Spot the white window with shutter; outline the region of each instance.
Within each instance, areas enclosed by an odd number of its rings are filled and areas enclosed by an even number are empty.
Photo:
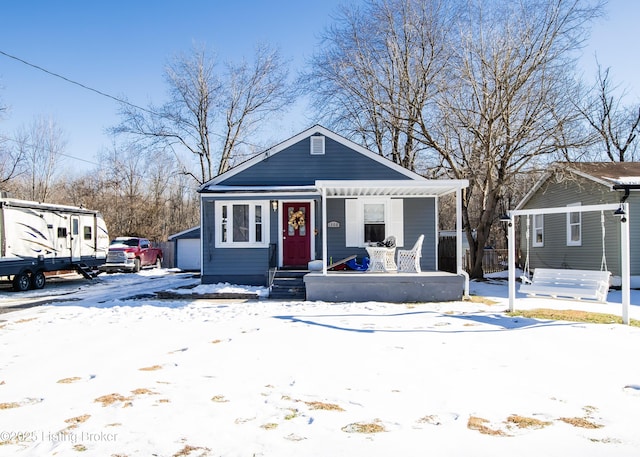
[[[326,137],[322,136],[315,135],[310,137],[310,155],[325,155],[325,138]]]
[[[403,233],[403,200],[387,198],[358,198],[358,199],[345,199],[345,239],[347,247],[364,247],[382,240],[390,236],[394,236],[398,247],[404,246]]]

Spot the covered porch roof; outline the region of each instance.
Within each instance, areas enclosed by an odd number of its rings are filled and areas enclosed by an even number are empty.
[[[315,187],[322,192],[325,197],[348,197],[371,196],[405,196],[410,197],[423,196],[438,197],[450,194],[468,186],[468,180],[374,180],[370,181],[354,180],[319,180],[315,182]]]
[[[425,197],[439,197],[453,193],[460,189],[468,187],[468,180],[428,180],[423,180],[318,180],[312,185],[247,186],[219,185],[202,186],[201,193],[243,194],[252,193],[258,194],[269,193],[277,194],[300,193],[321,193],[327,197],[390,196]]]
[[[372,197],[376,196],[399,197],[432,197],[436,198],[455,193],[456,207],[456,231],[457,239],[456,256],[457,274],[465,276],[465,297],[469,293],[469,278],[462,266],[463,253],[462,244],[462,189],[468,187],[468,180],[428,180],[373,180],[369,181],[355,180],[319,180],[315,182],[315,186],[320,192],[322,196],[322,221],[323,227],[327,227],[327,198]],[[322,229],[322,238],[323,258],[327,259],[327,231]],[[323,262],[322,275],[327,276],[327,262]]]

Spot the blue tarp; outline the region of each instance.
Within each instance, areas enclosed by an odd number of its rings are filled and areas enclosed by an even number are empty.
[[[368,269],[369,265],[369,259],[368,257],[364,257],[362,261],[362,264],[358,264],[356,259],[352,259],[346,262],[347,267],[348,267],[353,270],[358,271],[365,271]]]

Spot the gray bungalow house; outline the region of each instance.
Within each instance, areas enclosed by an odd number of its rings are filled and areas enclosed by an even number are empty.
[[[429,301],[460,298],[469,282],[460,266],[458,275],[438,271],[438,198],[454,192],[460,205],[461,190],[469,184],[464,180],[428,180],[321,126],[315,125],[218,176],[200,187],[201,205],[201,280],[203,284],[226,282],[237,284],[270,286],[278,272],[297,270],[303,271],[307,299],[333,301],[342,300]],[[395,236],[397,250],[411,249],[421,235],[424,235],[419,265],[421,271],[414,273],[388,272],[332,271],[327,267],[341,259],[352,257],[360,264],[368,254],[367,247],[390,236]],[[424,287],[430,280],[432,287]]]
[[[540,209],[541,213],[520,217],[520,237],[521,263],[528,266],[531,271],[540,268],[595,270],[606,269],[612,273],[611,285],[620,285],[621,265],[621,223],[629,223],[630,265],[630,287],[635,288],[640,287],[640,195],[640,163],[559,163],[549,169],[516,207],[516,211]],[[622,215],[610,210],[551,214],[543,214],[544,208],[577,207],[590,205],[621,204],[625,202],[626,214]]]

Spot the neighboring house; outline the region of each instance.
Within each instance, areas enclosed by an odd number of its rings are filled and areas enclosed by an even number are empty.
[[[323,127],[316,125],[216,177],[201,186],[202,280],[204,284],[221,282],[268,286],[275,270],[297,268],[306,270],[310,261],[322,260],[322,271],[318,275],[327,275],[327,264],[355,254],[359,262],[367,255],[366,246],[394,235],[399,249],[410,249],[421,234],[425,234],[420,265],[423,271],[437,272],[437,246],[438,196],[455,193],[460,201],[461,189],[469,184],[463,180],[428,180],[349,140]],[[461,275],[454,275],[459,286]]]
[[[599,270],[605,265],[612,274],[612,284],[619,285],[621,271],[620,262],[621,237],[620,232],[621,217],[615,215],[613,211],[573,212],[566,214],[542,214],[520,217],[520,233],[521,263],[525,264],[528,251],[529,267],[533,271],[536,267],[553,268]],[[631,252],[630,261],[631,287],[640,287],[640,234],[640,163],[626,163],[563,163],[555,165],[537,183],[519,204],[515,210],[525,210],[545,208],[627,203],[628,209],[625,219],[629,224]],[[529,238],[527,239],[527,218],[529,222]]]

